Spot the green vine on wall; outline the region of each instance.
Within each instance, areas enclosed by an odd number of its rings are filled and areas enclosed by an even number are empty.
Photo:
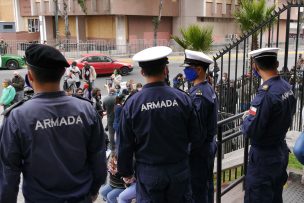
[[[78,4],[79,4],[82,10],[86,15],[87,13],[86,0],[78,0]]]

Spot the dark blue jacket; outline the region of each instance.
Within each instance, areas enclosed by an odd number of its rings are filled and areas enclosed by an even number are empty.
[[[215,92],[211,85],[206,81],[196,85],[190,89],[189,93],[192,100],[198,113],[200,123],[203,129],[202,133],[204,133],[207,135],[202,135],[203,137],[206,136],[206,142],[212,142],[217,132],[217,124],[218,104],[217,97]]]
[[[264,82],[259,88],[256,96],[251,103],[251,106],[249,110],[249,114],[244,120],[242,126],[242,130],[245,135],[251,138],[251,142],[252,146],[261,147],[270,147],[279,145],[284,142],[285,137],[289,127],[290,127],[295,110],[296,106],[296,100],[293,93],[291,85],[279,76],[276,76]]]
[[[170,87],[161,82],[146,84],[141,91],[135,94],[126,101],[121,114],[121,121],[118,132],[118,171],[124,176],[128,176],[133,174],[133,154],[135,154],[135,159],[137,163],[158,166],[158,165],[175,164],[183,161],[187,161],[189,153],[189,143],[197,142],[201,142],[201,128],[198,122],[197,114],[189,96],[185,93],[179,90]]]
[[[64,92],[54,92],[36,94],[33,98],[22,105],[14,109],[5,118],[1,130],[0,154],[1,158],[0,164],[3,169],[0,174],[0,203],[16,203],[18,188],[20,180],[20,173],[23,173],[23,192],[26,202],[32,202],[57,203],[67,200],[97,194],[100,187],[105,181],[106,177],[105,141],[103,129],[98,114],[89,102],[74,97],[66,96]]]

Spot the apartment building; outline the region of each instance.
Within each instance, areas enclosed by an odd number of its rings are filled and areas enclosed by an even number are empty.
[[[154,16],[158,16],[159,10],[159,0],[86,0],[87,14],[83,13],[79,5],[77,0],[58,0],[58,8],[59,12],[58,25],[58,34],[64,38],[65,26],[64,20],[60,15],[63,11],[64,2],[66,2],[67,6],[70,35],[72,39],[79,41],[94,40],[102,40],[109,41],[119,44],[123,44],[141,41],[148,42],[153,40],[153,25],[152,20]],[[163,0],[162,20],[158,32],[158,39],[170,40],[171,35],[180,35],[179,29],[194,23],[213,27],[213,38],[215,43],[221,43],[229,41],[234,37],[240,35],[241,32],[233,17],[233,12],[239,7],[238,0]],[[0,37],[11,39],[38,40],[43,41],[54,41],[56,36],[55,15],[56,11],[55,7],[54,0],[0,0]],[[280,19],[280,29],[285,30],[286,17]],[[287,1],[269,0],[269,5],[276,3],[278,6]],[[292,12],[292,18],[296,18],[296,12]],[[2,23],[4,28],[8,29],[1,29]],[[280,36],[280,40],[284,38],[284,36]],[[295,26],[292,24],[291,29]],[[4,31],[9,31],[9,34]]]
[[[31,41],[39,39],[40,35],[39,33],[39,29],[32,29],[36,23],[38,26],[39,24],[38,18],[33,18],[31,17],[27,18],[20,15],[20,2],[22,1],[16,0],[0,0],[0,38],[3,38],[7,40],[21,40],[25,39]],[[34,25],[33,26],[29,28],[28,25],[30,24]]]

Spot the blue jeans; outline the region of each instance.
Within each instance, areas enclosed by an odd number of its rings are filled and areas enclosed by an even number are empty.
[[[132,200],[136,198],[136,183],[132,183],[132,185],[127,188],[122,192],[119,195],[118,199],[118,203],[131,203]]]
[[[103,198],[105,200],[109,203],[117,203],[117,198],[122,191],[124,191],[124,189],[116,188],[113,187],[108,184],[104,186],[99,190],[100,194]]]

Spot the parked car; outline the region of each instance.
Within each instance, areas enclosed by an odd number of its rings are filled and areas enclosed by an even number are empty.
[[[75,60],[77,62],[77,66],[82,70],[84,66],[84,62],[87,61],[90,65],[94,67],[96,71],[96,73],[101,75],[104,74],[112,74],[115,69],[118,69],[121,75],[126,75],[130,73],[133,69],[132,65],[128,63],[122,62],[120,62],[111,58],[110,57],[103,54],[86,54],[82,55],[82,58]],[[69,61],[71,65],[73,61]]]
[[[6,68],[11,70],[20,68],[26,65],[25,61],[24,57],[23,57],[16,55],[9,54],[5,54],[0,56],[0,67],[2,68]]]

